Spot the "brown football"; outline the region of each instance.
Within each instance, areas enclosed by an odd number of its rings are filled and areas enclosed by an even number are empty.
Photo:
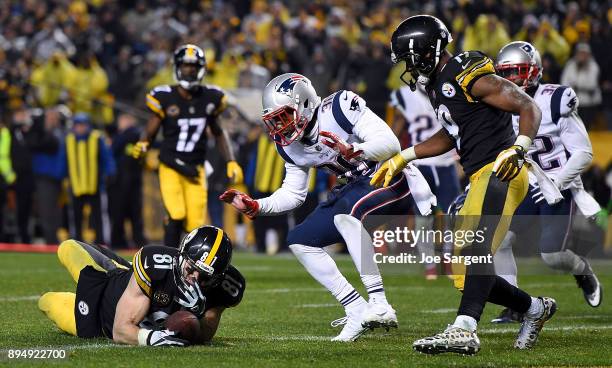
[[[193,344],[198,344],[201,340],[200,323],[196,316],[192,313],[188,311],[178,311],[167,317],[165,325],[167,329],[177,332],[180,338],[187,340]]]

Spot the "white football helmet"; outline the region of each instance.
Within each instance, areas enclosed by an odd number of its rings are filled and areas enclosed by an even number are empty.
[[[540,55],[538,51],[534,46],[527,42],[521,41],[516,41],[508,44],[501,49],[496,58],[496,69],[498,74],[502,77],[524,88],[538,85],[542,75],[543,69]]]
[[[283,146],[287,146],[293,142],[302,138],[304,131],[312,119],[317,107],[321,104],[321,99],[317,94],[309,79],[302,75],[295,73],[286,73],[272,79],[266,86],[263,92],[262,101],[263,110],[262,119],[270,137],[277,143]]]

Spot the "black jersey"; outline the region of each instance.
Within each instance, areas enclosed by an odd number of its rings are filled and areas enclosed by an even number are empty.
[[[513,145],[516,137],[512,127],[512,118],[511,114],[482,102],[471,94],[471,89],[475,82],[483,76],[495,73],[494,65],[491,59],[481,52],[477,51],[466,51],[451,58],[427,88],[429,98],[436,112],[438,119],[446,131],[453,139],[460,157],[460,161],[466,174],[470,175],[485,165],[495,160],[499,152]]]
[[[81,337],[93,337],[104,336],[111,338],[117,304],[127,286],[132,274],[143,293],[149,297],[150,305],[147,315],[140,327],[160,328],[166,317],[182,308],[177,300],[179,296],[172,268],[173,259],[178,253],[178,249],[164,246],[147,246],[140,249],[133,257],[131,269],[118,268],[107,273],[98,271],[89,266],[82,271],[77,286],[77,297],[78,303],[87,303],[87,313],[82,313],[83,307],[75,306],[75,310],[77,325],[77,335]],[[246,286],[246,281],[240,272],[230,264],[221,283],[213,288],[202,290],[205,297],[205,310],[216,307],[232,307],[237,305],[241,302]]]
[[[206,127],[209,126],[213,129],[217,129],[216,118],[226,107],[227,98],[222,90],[215,87],[202,85],[196,90],[190,93],[192,99],[186,99],[179,94],[177,85],[162,85],[154,88],[146,97],[146,105],[154,113],[160,117],[163,137],[160,153],[160,162],[171,162],[178,159],[186,163],[199,165],[204,163],[206,150]]]

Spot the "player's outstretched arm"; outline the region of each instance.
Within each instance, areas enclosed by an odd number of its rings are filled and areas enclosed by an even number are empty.
[[[206,311],[204,315],[200,320],[200,326],[202,339],[201,343],[210,343],[216,332],[218,328],[222,314],[225,309],[224,307],[215,307]]]
[[[437,156],[447,152],[454,148],[454,144],[452,140],[442,128],[428,139],[412,147],[407,148],[384,163],[373,176],[370,182],[371,185],[387,187],[394,176],[403,170],[407,166],[409,162],[419,158],[424,158]]]

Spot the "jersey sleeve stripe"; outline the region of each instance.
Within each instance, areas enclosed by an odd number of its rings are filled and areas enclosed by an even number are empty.
[[[400,89],[397,89],[395,92],[396,97],[399,105],[404,111],[406,107],[406,104]]]
[[[336,93],[333,99],[332,106],[332,113],[334,118],[339,125],[343,130],[349,134],[353,134],[352,133],[353,126],[343,112],[340,105],[340,98],[343,93],[348,93],[345,91],[340,91]]]
[[[144,270],[142,266],[141,259],[141,249],[134,257],[133,266],[135,279],[143,291],[149,296],[151,295],[151,288],[150,279]]]
[[[296,163],[289,157],[289,156],[285,151],[283,147],[277,143],[276,142],[276,147],[277,151],[284,160],[289,163],[294,164]]]
[[[205,264],[210,265],[214,258],[218,250],[223,237],[223,230],[219,229],[217,233],[217,235],[211,250],[209,254],[205,260]]]
[[[551,117],[554,124],[558,124],[558,122],[561,116],[561,104],[562,98],[564,93],[567,88],[566,86],[559,86],[553,93],[551,97]]]
[[[457,77],[457,81],[463,90],[465,95],[469,102],[474,102],[474,98],[472,97],[470,92],[473,85],[480,77],[490,74],[494,74],[495,70],[492,62],[488,57],[482,61],[476,64]]]
[[[160,102],[155,98],[151,95],[149,93],[146,97],[146,104],[153,112],[162,117],[166,116],[165,115]]]

